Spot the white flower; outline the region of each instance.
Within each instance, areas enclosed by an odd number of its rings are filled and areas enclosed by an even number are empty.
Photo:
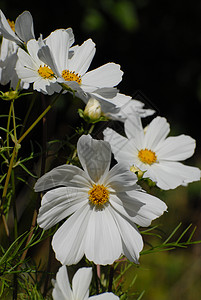
[[[76,91],[76,96],[80,97],[86,103],[91,98],[99,98],[96,100],[107,101],[104,99],[111,99],[115,97],[118,91],[114,87],[121,81],[123,73],[120,69],[120,65],[113,63],[108,63],[98,68],[88,72],[87,71],[95,54],[95,44],[90,38],[80,46],[71,47],[71,43],[69,43],[69,36],[65,31],[57,30],[50,34],[50,36],[41,43],[41,48],[38,53],[40,59],[52,69],[57,77],[59,82],[67,84],[67,86]],[[69,56],[69,51],[73,54]]]
[[[9,24],[9,22],[6,18],[2,11],[0,9],[0,34],[5,38],[18,44],[18,45],[22,45],[25,41],[26,44],[29,40],[34,38],[33,21],[32,17],[29,11],[25,11],[17,17],[16,21]]]
[[[143,117],[143,118],[154,114],[155,111],[151,109],[145,109],[144,107],[144,103],[141,102],[141,101],[134,99],[131,98],[131,97],[118,93],[117,96],[112,99],[112,102],[115,106],[115,110],[117,111],[112,111],[108,113],[110,119],[118,120],[123,122],[129,117],[127,116],[137,114],[141,117]]]
[[[28,53],[19,47],[18,52],[18,60],[16,66],[16,71],[20,79],[27,83],[33,83],[33,89],[46,94],[52,95],[55,91],[60,92],[61,88],[56,81],[53,71],[40,60],[37,55],[39,48],[39,42],[33,39],[27,42],[27,47]]]
[[[195,148],[195,140],[188,136],[182,135],[175,137],[167,137],[170,130],[169,125],[164,117],[156,117],[144,130],[140,118],[135,115],[133,117],[129,116],[125,123],[125,131],[127,138],[122,136],[108,127],[104,132],[104,139],[110,143],[113,152],[116,160],[122,163],[129,168],[133,166],[139,168],[142,172],[146,171],[143,176],[149,178],[156,183],[159,188],[166,190],[176,188],[177,186],[182,185],[195,181],[200,180],[200,170],[194,167],[186,166],[179,162],[192,156]]]
[[[66,266],[62,266],[57,273],[56,277],[56,281],[53,281],[54,288],[53,291],[52,295],[54,300],[86,300],[91,299],[96,300],[117,300],[120,298],[112,293],[105,293],[95,296],[93,296],[89,297],[89,287],[91,282],[92,276],[92,268],[80,268],[75,274],[72,280],[72,289],[71,289],[67,271]]]
[[[143,243],[142,238],[135,224],[142,226],[149,226],[152,220],[159,216],[166,210],[166,206],[161,200],[142,191],[133,181],[133,174],[120,164],[115,165],[110,171],[111,151],[109,143],[99,140],[94,140],[88,135],[79,138],[77,147],[78,155],[82,166],[84,170],[72,165],[63,165],[56,168],[46,174],[39,179],[34,187],[37,192],[51,189],[43,196],[37,222],[41,228],[48,229],[64,219],[64,223],[56,232],[53,237],[52,246],[56,254],[56,258],[63,264],[69,265],[78,263],[85,254],[89,260],[102,265],[111,264],[123,254],[131,261],[138,262],[139,254],[143,247]]]
[[[0,84],[5,85],[11,82],[10,85],[13,89],[15,89],[18,83],[19,79],[15,70],[16,63],[18,58],[17,53],[18,47],[16,43],[4,38],[3,37],[2,42],[0,48]],[[30,84],[27,84],[22,81],[20,83],[20,87],[23,88],[28,88]]]

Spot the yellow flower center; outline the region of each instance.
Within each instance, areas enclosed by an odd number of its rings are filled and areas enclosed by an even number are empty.
[[[98,205],[102,205],[109,201],[109,192],[107,188],[104,185],[94,184],[92,188],[90,189],[88,193],[89,195],[89,199],[93,204]]]
[[[40,68],[38,70],[39,75],[45,79],[52,79],[54,77],[54,73],[53,72],[48,66],[44,65],[45,66],[40,66]]]
[[[138,152],[138,156],[139,158],[143,163],[151,165],[152,164],[156,162],[157,158],[156,153],[151,150],[144,148],[146,149],[143,149]]]
[[[75,75],[75,71],[63,70],[62,73],[62,77],[63,77],[65,81],[75,81],[79,84],[81,84],[81,77],[77,72]]]
[[[15,22],[14,21],[10,21],[8,18],[7,20],[12,30],[15,32]]]

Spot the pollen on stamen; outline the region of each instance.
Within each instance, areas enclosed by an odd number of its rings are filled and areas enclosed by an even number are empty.
[[[11,20],[7,19],[8,23],[13,31],[15,32],[15,22],[13,21],[9,21]]]
[[[138,153],[138,157],[143,163],[151,165],[152,164],[156,162],[157,161],[157,157],[155,153],[154,151],[153,153],[153,151],[146,148],[145,149],[141,149]]]
[[[62,77],[63,77],[65,81],[75,81],[79,84],[81,84],[81,76],[77,73],[74,72],[76,71],[63,70],[62,73]]]
[[[102,205],[109,201],[109,192],[107,188],[104,185],[94,184],[92,188],[90,189],[88,193],[89,195],[89,200],[90,200],[92,204],[94,204],[98,206]]]
[[[38,70],[39,75],[45,79],[52,79],[54,76],[54,74],[52,70],[46,65],[42,66],[40,66]]]

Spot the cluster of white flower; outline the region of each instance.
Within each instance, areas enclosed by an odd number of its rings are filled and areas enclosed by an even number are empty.
[[[163,214],[167,209],[166,204],[157,198],[145,192],[137,183],[139,178],[149,178],[160,188],[166,190],[195,181],[200,180],[200,170],[194,167],[186,166],[179,162],[188,158],[194,154],[195,142],[190,136],[167,137],[170,130],[166,119],[158,116],[145,128],[142,127],[141,118],[151,115],[155,112],[150,109],[144,109],[142,103],[118,92],[116,87],[122,79],[123,73],[118,64],[108,63],[96,69],[87,71],[95,54],[95,44],[90,38],[82,44],[73,46],[74,40],[72,29],[59,29],[54,31],[44,40],[42,36],[36,41],[33,30],[33,23],[31,14],[26,11],[17,18],[14,29],[6,19],[4,15],[0,10],[0,32],[3,36],[0,57],[0,83],[5,84],[11,81],[11,85],[14,89],[19,79],[21,80],[21,88],[28,88],[32,83],[35,90],[50,95],[61,91],[75,94],[87,104],[84,113],[92,120],[97,120],[102,116],[124,122],[125,136],[121,135],[110,128],[104,129],[104,140],[97,140],[88,135],[82,135],[79,139],[77,145],[77,154],[83,169],[73,165],[61,165],[47,173],[38,180],[35,186],[35,192],[44,192],[37,220],[39,226],[45,230],[64,220],[62,225],[53,236],[52,245],[56,257],[63,265],[58,272],[53,292],[53,299],[114,299],[119,298],[111,293],[89,297],[89,285],[91,280],[92,272],[90,268],[80,269],[74,276],[71,290],[67,274],[65,269],[65,265],[77,264],[85,254],[88,260],[101,265],[111,264],[123,255],[131,261],[138,263],[140,253],[143,247],[143,241],[137,225],[145,227],[150,225],[153,220]],[[110,169],[112,151],[118,163]]]

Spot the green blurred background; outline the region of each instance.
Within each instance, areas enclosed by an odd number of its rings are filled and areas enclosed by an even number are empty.
[[[29,10],[33,16],[36,39],[41,32],[45,38],[52,31],[58,28],[73,27],[76,43],[80,44],[88,38],[92,38],[97,46],[97,51],[91,66],[93,68],[112,61],[120,64],[124,74],[123,80],[119,86],[121,92],[132,96],[144,102],[147,108],[154,108],[158,115],[166,117],[170,123],[172,129],[171,134],[176,135],[184,133],[189,135],[196,139],[197,143],[196,154],[187,163],[201,168],[200,116],[201,112],[201,1],[179,0],[174,1],[138,0],[134,1],[124,0],[105,0],[37,1],[18,1],[0,0],[0,7],[8,19],[14,20],[23,10]],[[155,254],[142,256],[140,266],[129,271],[127,275],[127,283],[136,273],[138,275],[134,288],[136,292],[146,291],[142,299],[149,300],[160,300],[173,299],[196,300],[201,298],[201,247],[197,245],[188,248]],[[180,187],[175,190],[165,193],[159,192],[159,197],[168,203],[169,212],[155,222],[161,224],[161,228],[167,235],[182,221],[184,229],[191,223],[198,228],[194,238],[201,241],[201,201],[200,182],[191,184],[188,188]],[[57,118],[60,135],[66,129],[65,122],[70,116],[66,109],[66,114],[61,118]],[[51,129],[53,133],[48,133],[55,135],[55,129]],[[6,108],[2,105],[1,112]],[[60,110],[64,113],[63,106]]]

